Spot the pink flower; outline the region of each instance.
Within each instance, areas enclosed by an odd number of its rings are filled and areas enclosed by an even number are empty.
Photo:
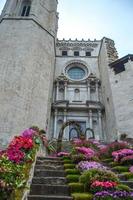
[[[133,167],[132,165],[129,169],[130,172],[133,173]]]
[[[127,156],[132,155],[133,155],[133,150],[131,149],[123,149],[116,151],[112,152],[112,156],[116,159],[113,160],[118,162],[122,160],[121,159]]]
[[[108,188],[112,188],[118,185],[117,184],[116,182],[108,181],[94,181],[91,185],[91,187],[101,187]]]
[[[25,153],[21,151],[16,149],[17,148],[14,148],[10,149],[7,151],[7,155],[10,161],[12,161],[18,164],[24,159]]]
[[[20,134],[24,137],[30,137],[30,138],[34,136],[35,132],[35,131],[31,129],[27,129]]]
[[[69,156],[71,154],[67,152],[60,152],[56,155],[59,157],[65,156]]]

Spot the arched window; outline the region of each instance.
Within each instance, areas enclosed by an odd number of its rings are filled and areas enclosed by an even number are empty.
[[[21,13],[20,14],[22,17],[27,16],[29,16],[31,5],[31,1],[29,0],[24,0],[22,3],[21,9]]]

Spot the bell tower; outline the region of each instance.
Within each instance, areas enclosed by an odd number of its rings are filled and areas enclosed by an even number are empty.
[[[19,134],[21,130],[32,125],[37,125],[42,128],[45,128],[46,122],[49,123],[51,98],[55,60],[55,46],[58,20],[57,9],[58,0],[7,0],[1,15],[0,20],[0,84],[0,145],[6,145],[13,135]]]

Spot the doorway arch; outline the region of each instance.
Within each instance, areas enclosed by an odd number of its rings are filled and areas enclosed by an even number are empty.
[[[95,139],[95,137],[94,130],[90,128],[87,128],[85,131],[86,140],[87,139]],[[87,131],[90,131],[91,133],[91,137],[87,137]]]
[[[73,125],[78,134],[79,138],[82,133],[81,132],[81,127],[79,123],[75,121],[71,120],[72,121],[68,121],[63,124],[60,130],[57,141],[57,152],[60,152],[62,147],[62,140],[64,132],[64,129],[68,126]]]

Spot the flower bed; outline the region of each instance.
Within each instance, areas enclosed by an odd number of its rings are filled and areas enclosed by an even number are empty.
[[[40,138],[39,131],[31,129],[27,129],[19,136],[14,137],[13,139],[6,150],[0,152],[0,194],[1,200],[10,199],[17,199],[17,200],[21,199],[26,185],[26,183],[29,177],[29,173],[31,166],[34,161],[36,153],[39,147],[40,142]]]
[[[98,162],[92,161],[88,162],[90,161],[82,161],[78,163],[77,168],[78,169],[82,171],[88,170],[91,169],[95,169],[93,168],[98,169],[106,169],[104,170],[108,169],[100,163]]]
[[[103,192],[99,192],[95,194],[93,200],[115,200],[113,199],[117,200],[121,200],[119,199],[124,200],[132,200],[133,198],[133,192],[119,191],[112,192],[106,191],[101,191]]]
[[[78,200],[80,199],[84,200],[88,199],[95,200],[122,200],[124,199],[129,200],[133,199],[133,193],[130,192],[131,188],[125,185],[121,184],[117,174],[111,171],[111,167],[105,167],[107,165],[108,166],[112,163],[113,168],[114,171],[120,173],[126,173],[122,175],[125,176],[127,172],[133,175],[133,171],[132,161],[131,162],[128,160],[132,160],[132,156],[133,150],[129,148],[128,144],[124,142],[114,142],[108,145],[104,146],[99,143],[100,142],[94,141],[77,140],[73,142],[73,148],[70,154],[69,158],[72,162],[76,164],[72,171],[74,174],[77,168],[80,172],[80,175],[72,174],[68,175],[69,180],[67,181],[71,183],[72,187],[71,191],[74,198],[74,200]],[[129,164],[127,166],[123,164],[124,162]],[[79,190],[78,187],[82,187],[82,190]],[[104,159],[102,164],[102,159]],[[131,175],[130,181],[132,177]],[[105,166],[104,165],[105,162]]]

